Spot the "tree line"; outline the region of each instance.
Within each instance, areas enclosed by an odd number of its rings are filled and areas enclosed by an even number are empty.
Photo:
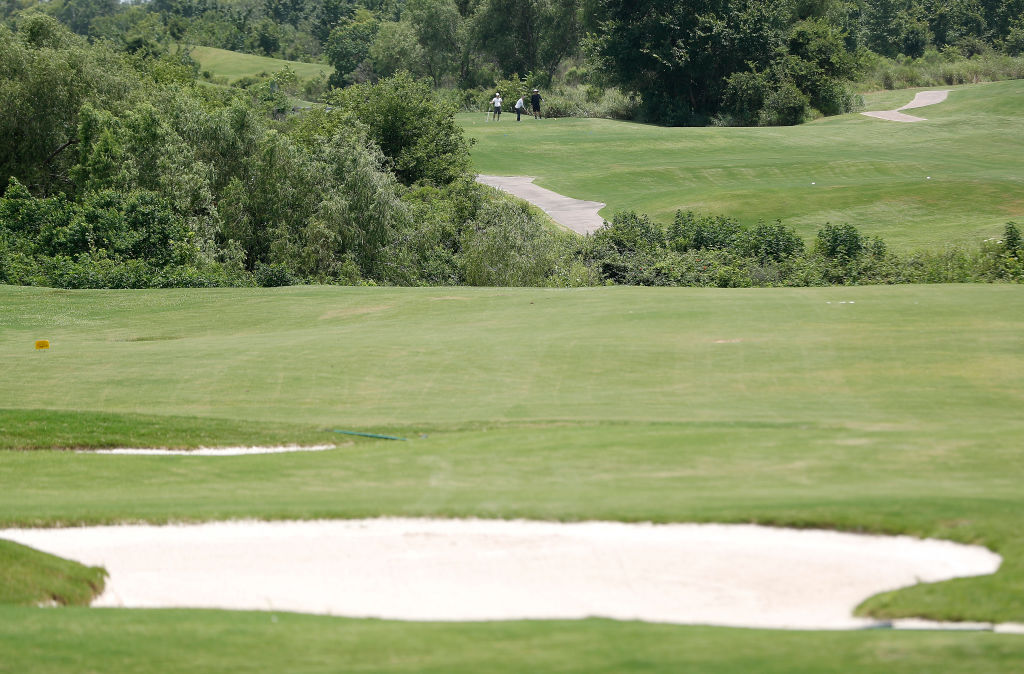
[[[977,251],[950,249],[941,253],[896,254],[849,226],[824,225],[810,246],[780,223],[744,227],[729,218],[681,213],[667,226],[638,213],[620,213],[594,235],[585,237],[557,229],[540,210],[474,182],[467,140],[455,120],[456,108],[425,81],[406,72],[329,91],[325,104],[295,115],[279,115],[272,81],[247,89],[204,86],[178,54],[155,55],[122,51],[105,42],[89,42],[42,12],[21,15],[14,30],[0,25],[0,93],[6,110],[0,122],[0,283],[70,288],[124,288],[282,285],[301,283],[425,285],[572,286],[610,284],[718,286],[1024,280],[1024,247],[1017,226],[1008,224],[1004,240],[984,242]]]
[[[532,83],[544,86],[583,85],[605,90],[614,88],[637,102],[626,110],[647,120],[672,124],[791,124],[812,115],[846,112],[856,103],[847,84],[884,59],[915,59],[931,51],[953,61],[996,52],[1015,57],[1024,52],[1024,0],[647,0],[157,0],[123,3],[113,0],[0,0],[0,15],[12,20],[27,11],[42,11],[56,17],[76,33],[130,52],[162,53],[177,44],[203,45],[281,58],[329,63],[336,69],[330,84],[337,87],[372,81],[406,71],[441,88],[465,92],[486,90],[509,78],[529,75]],[[571,115],[574,106],[564,103],[558,107]]]
[[[398,284],[402,285],[571,283],[571,253],[562,255],[573,235],[552,230],[546,219],[522,203],[496,195],[473,181],[467,142],[454,119],[454,108],[437,100],[429,85],[406,74],[333,91],[328,106],[276,120],[265,97],[249,91],[200,86],[190,69],[170,57],[156,58],[124,53],[74,35],[50,17],[35,12],[23,18],[14,32],[0,25],[0,86],[7,112],[0,119],[0,283],[86,288],[289,284],[297,282]]]

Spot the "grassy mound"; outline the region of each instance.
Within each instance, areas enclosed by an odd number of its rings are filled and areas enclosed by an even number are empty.
[[[85,566],[8,541],[0,540],[0,604],[37,605],[55,604],[60,605],[88,605],[94,597],[102,593],[106,573],[102,568]]]
[[[947,102],[914,111],[929,121],[903,125],[854,114],[834,117],[795,127],[763,128],[668,128],[598,119],[550,119],[485,123],[483,113],[459,117],[469,136],[478,139],[472,149],[476,170],[483,174],[537,176],[537,184],[571,197],[605,202],[604,217],[625,209],[639,210],[667,223],[677,209],[733,216],[748,224],[780,218],[808,239],[826,222],[855,224],[867,235],[879,235],[897,249],[942,248],[953,243],[975,245],[986,237],[1000,236],[1007,221],[1024,218],[1020,177],[1024,172],[1024,110],[1020,107],[1024,81],[1010,81],[953,88]],[[915,90],[871,94],[867,99],[868,110],[889,110],[911,101]]]

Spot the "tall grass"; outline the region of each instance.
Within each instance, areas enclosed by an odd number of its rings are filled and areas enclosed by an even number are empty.
[[[1024,56],[1015,57],[995,52],[989,52],[966,58],[951,50],[942,51],[928,50],[922,57],[914,59],[901,58],[894,60],[880,57],[866,69],[864,74],[854,87],[858,91],[886,90],[935,86],[971,84],[1014,79],[1024,79]]]

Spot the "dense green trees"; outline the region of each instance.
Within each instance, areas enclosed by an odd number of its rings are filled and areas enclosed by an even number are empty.
[[[602,71],[617,85],[641,95],[647,115],[653,119],[670,123],[685,123],[703,120],[719,110],[729,76],[737,72],[766,69],[783,43],[791,10],[788,0],[718,0],[697,4],[682,0],[599,0],[598,8],[601,31],[591,42],[592,53]]]
[[[1007,242],[954,258],[896,256],[847,225],[823,227],[810,249],[780,222],[745,228],[726,218],[680,213],[667,228],[636,214],[623,214],[592,238],[554,230],[540,212],[473,182],[467,141],[437,86],[465,83],[486,73],[488,87],[511,65],[552,69],[572,53],[582,26],[596,30],[588,43],[599,72],[579,60],[563,77],[590,82],[578,88],[583,106],[615,98],[601,89],[610,82],[639,94],[649,117],[675,123],[798,123],[809,111],[840,112],[850,105],[843,81],[855,75],[867,52],[857,7],[834,0],[710,0],[698,14],[678,0],[617,3],[610,0],[540,0],[528,2],[428,0],[262,4],[251,0],[209,5],[204,0],[154,0],[153,8],[95,6],[87,27],[93,41],[74,34],[48,13],[15,9],[14,29],[0,25],[0,92],[7,114],[0,116],[0,282],[82,288],[278,284],[308,281],[333,283],[586,285],[604,282],[649,284],[750,285],[1013,279],[1024,278],[1017,229],[1007,228]],[[326,45],[344,86],[327,92],[324,104],[294,115],[283,90],[294,86],[295,74],[287,68],[247,89],[201,86],[186,51],[168,50],[170,30],[183,37],[198,26],[219,27],[265,51],[296,40],[327,15],[336,17]],[[1016,0],[980,1],[944,13],[941,35],[967,50],[977,36],[956,26],[985,24]],[[557,95],[545,97],[548,111],[576,104]],[[516,20],[504,33],[496,17],[502,12]],[[533,71],[524,83],[543,82],[549,75]],[[502,85],[512,89],[524,85],[516,75]]]
[[[853,102],[845,83],[879,64],[878,56],[901,61],[923,57],[957,60],[1000,51],[1016,56],[1024,52],[1024,0],[645,0],[155,0],[140,4],[121,4],[107,0],[55,0],[39,5],[23,0],[0,0],[0,17],[42,11],[56,17],[79,34],[107,41],[130,53],[160,55],[182,43],[212,46],[270,56],[330,63],[336,70],[330,84],[340,87],[389,77],[403,70],[430,79],[434,87],[484,91],[511,77],[527,76],[548,90],[551,112],[561,114],[624,114],[637,110],[652,121],[675,124],[793,124],[810,116],[848,111]],[[631,97],[635,105],[596,105],[602,91]],[[319,96],[323,87],[306,95]]]
[[[367,58],[379,28],[379,22],[372,14],[365,10],[361,10],[349,18],[342,19],[331,32],[325,46],[325,50],[328,62],[336,69],[331,79],[331,85],[340,87],[351,83],[356,79],[355,72]]]
[[[15,114],[3,117],[3,183],[0,187],[0,282],[81,287],[143,287],[173,285],[278,284],[300,281],[401,283],[583,283],[595,280],[571,262],[580,260],[572,235],[555,232],[541,215],[472,181],[467,144],[450,107],[437,101],[429,84],[402,73],[374,84],[366,83],[333,92],[330,105],[276,122],[261,97],[242,91],[198,86],[190,70],[168,58],[122,54],[71,35],[52,18],[36,14],[13,33],[0,25],[0,89]]]
[[[354,120],[366,127],[368,135],[390,161],[397,178],[408,186],[423,181],[444,185],[469,174],[470,166],[468,144],[454,119],[454,110],[434,101],[430,88],[423,81],[416,82],[408,73],[401,73],[376,85],[363,84],[332,92],[327,101],[337,109],[333,114],[335,125],[351,125]]]
[[[667,123],[703,123],[713,116],[744,124],[791,124],[801,122],[811,108],[826,114],[846,113],[852,106],[852,96],[846,91],[845,81],[857,73],[858,55],[850,51],[847,33],[827,16],[838,8],[830,3],[798,4],[788,0],[721,0],[697,5],[681,0],[655,0],[637,3],[618,0],[600,0],[599,7],[601,35],[590,42],[595,60],[613,82],[642,96],[647,117]]]

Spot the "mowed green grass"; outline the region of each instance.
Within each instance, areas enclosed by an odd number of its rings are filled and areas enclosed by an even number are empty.
[[[859,632],[781,632],[685,627],[600,620],[448,624],[350,620],[283,613],[83,609],[41,610],[0,606],[0,672],[157,672],[191,674],[198,672],[281,672],[320,673],[351,672],[449,674],[552,672],[587,674],[633,672],[698,672],[710,674],[790,674],[833,672],[984,674],[990,672],[1016,672],[1024,652],[1024,638],[990,634]]]
[[[596,119],[555,119],[515,121],[514,115],[505,115],[499,124],[485,123],[483,112],[459,116],[468,135],[477,141],[472,150],[475,169],[482,174],[535,176],[539,185],[571,197],[605,202],[604,217],[631,208],[668,223],[677,209],[733,216],[748,224],[781,219],[809,240],[825,222],[855,224],[864,234],[880,236],[896,249],[940,249],[953,244],[975,246],[986,237],[1001,236],[1006,222],[1024,217],[1024,81],[1009,81],[952,88],[947,102],[911,111],[929,121],[911,124],[891,122],[854,114],[826,118],[795,127],[765,128],[672,128]],[[911,101],[915,89],[867,95],[867,110],[891,110]]]
[[[861,609],[882,616],[924,615],[946,619],[1024,621],[1024,547],[1021,439],[1024,421],[1024,290],[1018,286],[966,285],[746,290],[602,288],[572,290],[329,288],[115,291],[0,288],[0,390],[5,392],[0,424],[6,447],[41,447],[53,427],[54,447],[107,446],[140,439],[167,447],[283,440],[290,432],[303,442],[340,440],[334,428],[391,432],[410,438],[405,442],[359,440],[330,452],[226,458],[102,456],[44,450],[0,452],[0,526],[246,518],[363,517],[385,515],[754,522],[934,536],[988,545],[1005,557],[997,575],[910,588],[872,599]],[[0,650],[12,671],[137,670],[146,659],[164,671],[216,670],[240,658],[242,671],[540,671],[850,671],[1015,671],[1024,657],[1024,637],[985,634],[781,633],[608,622],[427,625],[238,613],[47,610],[0,608]],[[50,339],[51,350],[35,351],[35,339]]]
[[[329,76],[334,70],[330,65],[283,60],[203,46],[192,46],[191,55],[199,64],[201,70],[209,71],[214,77],[226,77],[230,83],[247,76],[256,76],[262,73],[271,74],[290,67],[301,81],[313,79],[321,75]]]

